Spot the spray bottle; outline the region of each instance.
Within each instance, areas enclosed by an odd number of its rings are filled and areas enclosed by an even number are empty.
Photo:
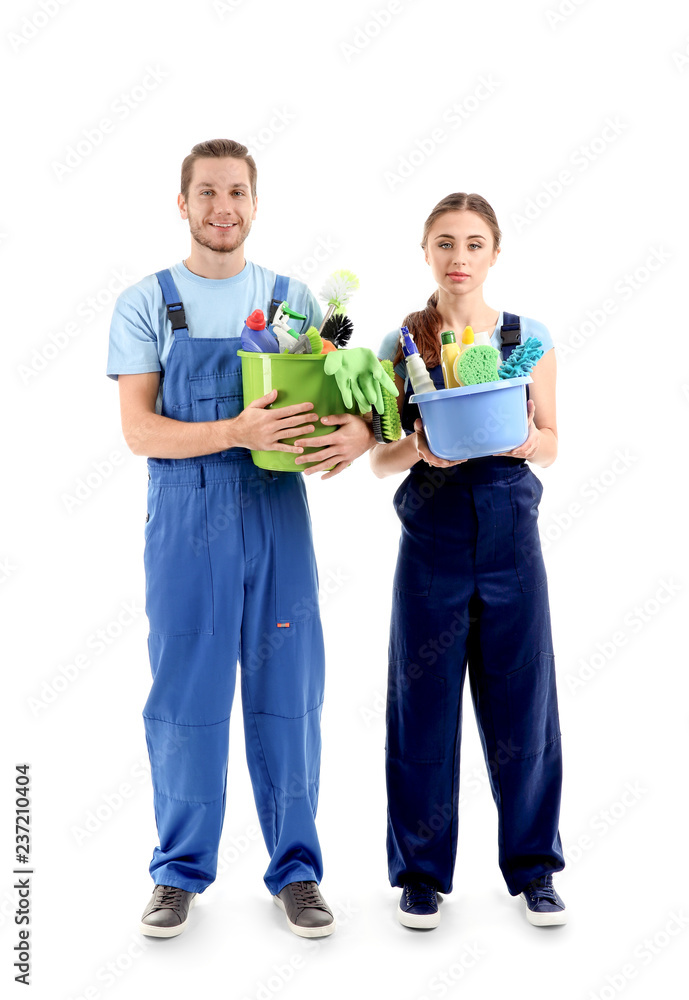
[[[407,327],[401,327],[400,338],[406,362],[407,371],[415,394],[432,391],[436,391],[436,387],[431,378]]]

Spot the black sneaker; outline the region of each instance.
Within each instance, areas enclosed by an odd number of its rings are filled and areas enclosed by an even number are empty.
[[[171,937],[182,933],[186,926],[190,909],[195,903],[196,893],[189,892],[180,888],[161,885],[156,885],[152,896],[141,918],[140,930],[143,935],[158,937]]]
[[[436,927],[440,921],[436,888],[430,884],[419,881],[405,882],[397,913],[399,921],[405,926],[420,929]]]
[[[551,874],[547,874],[534,880],[525,887],[521,894],[526,903],[526,917],[533,925],[542,926],[565,924],[567,920],[564,902],[553,887]]]
[[[277,895],[273,896],[274,902],[285,912],[288,925],[295,934],[304,937],[318,937],[331,935],[335,928],[335,922],[333,914],[321,896],[317,883],[313,881],[301,881],[288,884]]]

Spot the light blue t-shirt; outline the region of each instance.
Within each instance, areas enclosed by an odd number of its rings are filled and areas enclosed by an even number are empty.
[[[540,322],[527,317],[520,316],[522,342],[528,338],[535,337],[539,339],[543,347],[544,354],[554,346],[552,338],[547,328]],[[379,359],[387,358],[391,361],[397,351],[400,331],[398,329],[388,334],[383,338],[378,354]],[[490,339],[491,345],[499,350],[501,345],[500,330],[503,320],[503,312],[501,311]],[[395,367],[395,373],[405,380],[405,392],[407,387],[406,362],[402,359]]]
[[[172,266],[170,270],[184,307],[190,337],[217,338],[240,336],[247,316],[257,308],[267,311],[272,298],[276,276],[275,272],[247,261],[240,274],[224,279],[208,279],[194,274],[181,262]],[[117,298],[110,327],[107,375],[116,380],[119,374],[135,374],[165,370],[166,362],[173,339],[159,282],[153,273],[127,288]],[[312,325],[320,327],[323,316],[317,301],[305,284],[290,277],[287,300],[291,309],[306,315],[306,321],[290,320],[290,326],[298,333]],[[160,391],[156,411],[160,412],[161,395]]]

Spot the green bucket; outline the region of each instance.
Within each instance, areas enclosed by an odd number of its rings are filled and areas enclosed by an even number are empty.
[[[245,406],[274,389],[279,393],[270,409],[307,402],[312,402],[318,417],[347,412],[359,413],[357,406],[346,408],[334,376],[326,376],[323,370],[327,354],[286,355],[238,350],[237,354],[242,360],[243,401]],[[308,465],[294,464],[297,454],[278,451],[250,451],[254,464],[263,469],[278,471],[303,472]],[[292,445],[296,439],[315,438],[332,432],[336,427],[328,427],[318,423],[314,431],[306,435],[298,434],[291,438],[282,439],[282,443]],[[303,454],[313,453],[316,449],[305,447]]]

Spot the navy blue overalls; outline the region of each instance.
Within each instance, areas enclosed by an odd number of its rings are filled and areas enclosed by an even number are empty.
[[[238,659],[241,663],[242,700],[247,758],[260,824],[271,859],[264,880],[272,895],[294,880],[322,880],[322,860],[315,825],[319,783],[321,709],[324,686],[324,651],[318,599],[318,579],[303,475],[267,471],[254,466],[248,449],[235,448],[187,460],[149,458],[148,517],[145,529],[146,610],[150,623],[149,648],[153,684],[143,712],[153,780],[155,814],[160,843],[149,866],[154,882],[200,893],[214,880],[225,806],[229,724]],[[244,408],[238,337],[216,338],[190,337],[180,297],[169,270],[158,273],[174,335],[163,380],[162,415],[180,420],[203,421],[234,417]],[[288,278],[277,278],[273,302],[286,298]]]
[[[565,867],[558,828],[561,786],[561,747],[547,583],[537,524],[542,485],[523,459],[489,456],[444,469],[416,462],[392,500],[402,527],[394,582],[389,651],[386,760],[389,876],[391,885],[402,886],[409,875],[431,883],[444,892],[451,892],[456,852],[463,686],[467,669],[476,718],[498,816],[499,863],[510,894],[517,895],[532,878]],[[519,317],[503,314],[503,358],[520,342]],[[419,407],[409,403],[409,385],[402,410],[402,427],[411,432]],[[429,372],[437,388],[445,388],[439,364]]]

